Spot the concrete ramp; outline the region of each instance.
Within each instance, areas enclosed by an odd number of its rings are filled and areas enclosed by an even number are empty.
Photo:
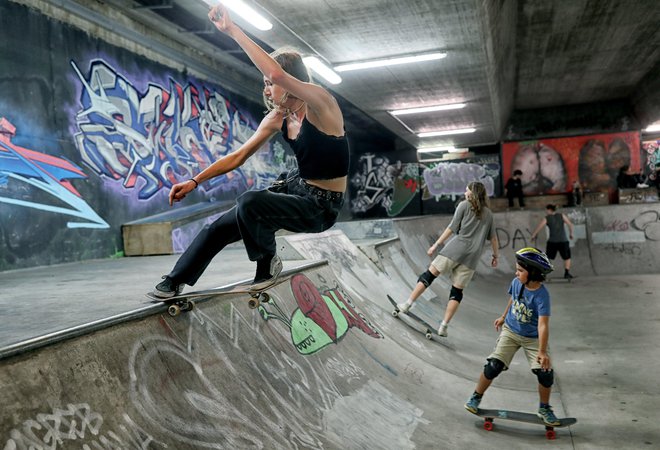
[[[367,448],[390,449],[484,447],[511,448],[508,435],[481,432],[478,419],[461,409],[474,381],[442,371],[411,354],[398,344],[410,329],[379,308],[348,291],[327,265],[301,272],[272,290],[273,303],[251,311],[241,295],[199,301],[196,310],[171,319],[161,308],[156,314],[4,360],[0,378],[3,388],[0,428],[5,450],[36,448]],[[524,438],[541,447],[548,445],[539,426],[530,428]],[[563,430],[552,448],[570,448],[570,431]],[[519,407],[533,402],[533,394],[523,393],[508,404]],[[411,333],[407,337],[428,348],[436,345]]]
[[[654,376],[660,368],[660,353],[655,343],[660,336],[660,281],[657,276],[612,277],[583,277],[573,284],[549,284],[553,300],[551,348],[556,380],[551,400],[557,414],[578,417],[577,425],[557,431],[557,441],[547,441],[541,426],[496,421],[494,432],[484,431],[481,420],[463,409],[497,337],[491,321],[504,311],[511,272],[479,271],[451,325],[449,338],[427,340],[414,324],[393,317],[386,295],[407,296],[428,246],[424,239],[428,225],[408,221],[392,224],[410,235],[374,242],[372,251],[363,252],[340,231],[279,237],[277,242],[293,256],[328,260],[291,270],[286,281],[271,290],[272,302],[252,311],[241,293],[198,301],[196,309],[172,319],[161,304],[136,307],[131,320],[1,360],[0,378],[0,449],[209,449],[460,449],[465,448],[522,449],[536,448],[581,449],[656,448],[660,443],[656,418],[660,410]],[[521,353],[489,389],[482,406],[534,411],[538,401],[535,379]],[[438,322],[446,304],[444,282],[438,282],[439,288],[421,300],[414,310]],[[377,255],[377,263],[365,255]],[[145,300],[135,296],[136,306]]]

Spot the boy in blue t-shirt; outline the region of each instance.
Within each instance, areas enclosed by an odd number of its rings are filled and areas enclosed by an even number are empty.
[[[548,351],[550,304],[550,295],[543,283],[546,275],[554,269],[547,256],[538,249],[527,247],[516,252],[516,276],[512,281],[508,291],[510,297],[504,314],[493,322],[496,330],[501,332],[494,351],[489,357],[473,394],[465,405],[466,410],[476,414],[483,395],[492,382],[503,370],[507,370],[516,352],[522,347],[533,372],[538,378],[539,385],[540,405],[537,414],[548,426],[558,425],[559,421],[554,414],[549,402],[554,376]]]

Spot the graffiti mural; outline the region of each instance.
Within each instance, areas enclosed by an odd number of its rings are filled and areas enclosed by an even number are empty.
[[[451,196],[462,196],[465,192],[466,187],[470,182],[477,181],[483,183],[486,188],[488,196],[491,197],[496,194],[495,187],[495,181],[499,176],[500,165],[496,162],[492,163],[443,162],[428,166],[424,169],[422,174],[429,194],[434,197]]]
[[[284,319],[285,315],[275,300],[260,306],[259,310],[264,320],[277,319],[284,323],[289,327],[293,344],[298,352],[306,355],[314,353],[331,344],[336,344],[345,336],[349,329],[354,327],[375,338],[382,338],[382,334],[375,329],[364,315],[358,312],[347,294],[342,292],[338,286],[332,288],[328,287],[318,289],[311,280],[303,274],[295,274],[290,281],[293,294],[298,306],[289,319]]]
[[[16,205],[41,211],[49,212],[74,217],[80,220],[66,222],[68,228],[109,228],[108,223],[99,216],[85,201],[69,180],[76,179],[86,179],[87,177],[80,167],[64,159],[48,155],[38,151],[21,147],[11,142],[16,133],[16,129],[5,117],[0,117],[0,189],[0,202]],[[44,193],[50,202],[33,200],[36,196],[34,190]],[[9,189],[9,179],[15,180],[17,185],[15,189]],[[60,206],[62,202],[68,206]]]
[[[146,92],[139,92],[129,80],[103,61],[96,60],[91,63],[88,76],[84,75],[74,61],[70,62],[82,85],[80,104],[84,108],[77,113],[75,121],[79,131],[75,137],[76,145],[84,162],[97,174],[108,179],[120,181],[124,189],[136,189],[139,200],[147,200],[163,189],[169,189],[173,184],[188,179],[203,170],[219,158],[237,149],[253,134],[256,127],[255,122],[219,93],[190,83],[184,86],[171,79],[168,89],[150,82]],[[203,191],[240,192],[248,189],[266,187],[279,173],[291,167],[293,161],[285,155],[284,147],[278,142],[273,142],[269,152],[252,158],[241,168],[203,183]]]
[[[399,161],[392,164],[386,156],[378,156],[372,153],[367,153],[359,157],[358,168],[350,180],[356,192],[351,202],[351,212],[356,213],[363,213],[377,206],[383,207],[390,218],[399,215],[420,190],[419,177],[418,173],[419,167],[417,163],[403,163]]]
[[[641,172],[647,177],[647,184],[656,185],[660,182],[660,140],[653,141],[642,142],[643,152],[646,158],[645,166]]]
[[[608,191],[616,188],[616,179],[620,169],[626,165],[635,171],[640,170],[640,139],[639,132],[627,132],[566,138],[504,143],[502,149],[502,159],[503,179],[509,179],[514,170],[522,170],[523,191],[527,195],[537,195],[566,193],[571,190],[574,182],[579,181],[585,191]]]

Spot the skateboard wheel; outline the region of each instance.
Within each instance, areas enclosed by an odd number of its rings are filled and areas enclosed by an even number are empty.
[[[494,426],[492,420],[486,419],[484,422],[483,426],[485,430],[490,431],[492,431]]]
[[[192,311],[195,307],[195,303],[192,301],[188,301],[184,306],[183,311]]]
[[[269,302],[271,297],[270,296],[269,294],[264,292],[259,295],[259,299],[260,303],[267,303]]]
[[[181,308],[177,305],[173,305],[175,304],[171,305],[170,305],[167,310],[169,315],[172,317],[175,317],[179,315],[181,311]]]
[[[253,298],[248,301],[248,306],[250,309],[254,309],[258,307],[260,304],[259,299],[257,298]]]
[[[394,317],[398,317],[399,316],[399,312],[398,310],[394,310],[392,313],[392,314]]]
[[[547,429],[546,432],[546,436],[548,440],[555,440],[556,438],[556,432],[553,430],[555,429]]]
[[[433,339],[432,338],[432,333],[429,331],[427,331],[425,335],[425,337],[429,340]]]

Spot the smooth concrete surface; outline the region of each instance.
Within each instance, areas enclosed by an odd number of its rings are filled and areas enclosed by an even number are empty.
[[[598,277],[585,275],[570,283],[548,283],[552,297],[551,350],[557,377],[551,400],[557,414],[577,417],[577,425],[557,430],[557,441],[546,441],[543,427],[496,420],[494,432],[483,431],[482,421],[462,408],[497,337],[491,322],[504,311],[512,272],[504,267],[494,271],[481,264],[445,339],[426,340],[414,323],[392,317],[387,295],[404,299],[418,275],[418,268],[428,264],[424,237],[402,236],[372,242],[373,248],[365,253],[340,231],[278,237],[278,248],[286,246],[291,256],[328,260],[328,265],[288,265],[298,274],[270,291],[275,302],[251,311],[240,294],[198,302],[196,310],[172,319],[161,309],[149,315],[0,361],[0,444],[5,450],[25,448],[276,448],[377,449],[527,449],[531,448],[630,449],[660,448],[659,396],[656,384],[660,355],[656,342],[660,337],[660,278],[655,274]],[[40,307],[41,296],[56,305],[76,301],[74,310],[92,312],[97,301],[126,311],[141,306],[143,292],[154,286],[153,278],[169,270],[174,257],[144,257],[1,273],[0,282],[12,284],[25,308],[13,318],[38,330],[40,321],[48,325],[53,309]],[[483,406],[533,411],[537,405],[536,380],[520,353],[484,396]],[[233,273],[242,280],[251,277],[253,268],[238,248],[213,264],[195,288],[217,286],[215,273]],[[449,281],[442,275],[413,309],[437,324],[446,304]],[[37,287],[42,278],[61,283],[57,290]],[[392,223],[397,231],[418,226],[412,220]],[[95,296],[88,296],[95,277],[105,281]],[[428,218],[421,224],[433,234]],[[240,270],[241,254],[247,264]]]

